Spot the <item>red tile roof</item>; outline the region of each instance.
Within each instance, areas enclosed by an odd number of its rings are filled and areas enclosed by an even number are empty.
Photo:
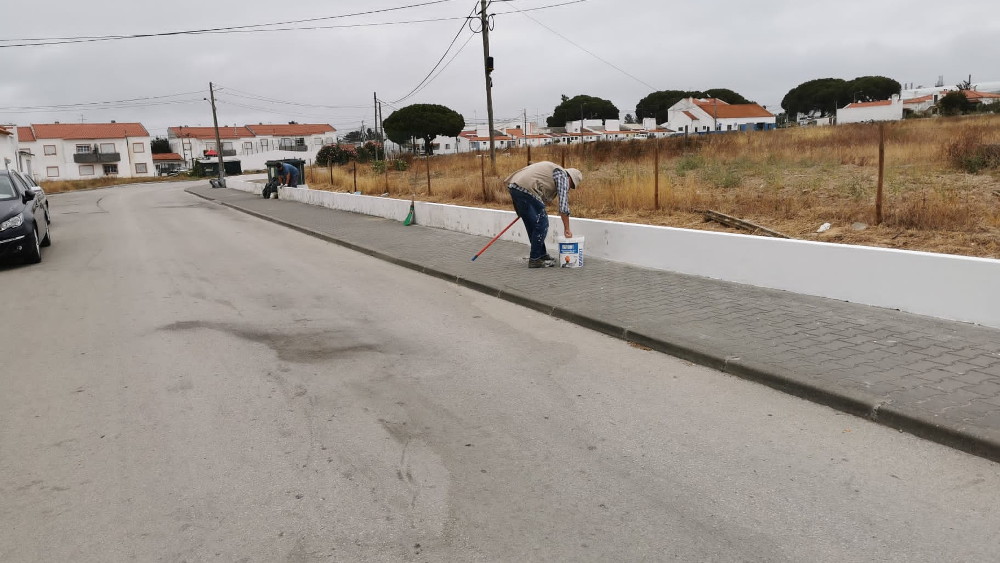
[[[848,104],[844,109],[852,108],[851,109],[867,107],[887,106],[892,105],[893,102],[890,100],[877,100],[879,101],[861,102],[856,102]]]
[[[17,128],[19,142],[31,142],[36,140],[36,139],[32,130],[30,127],[22,126]]]
[[[693,121],[697,121],[700,119],[688,111],[686,111],[686,110],[682,112],[687,116]]]
[[[179,161],[184,159],[180,154],[174,153],[155,153],[151,155],[153,161],[171,161],[175,160]]]
[[[181,127],[172,127],[168,128],[168,132],[176,138],[191,138],[207,140],[215,140],[215,127]],[[219,127],[219,133],[220,139],[226,139],[247,138],[256,136],[250,130],[244,127]]]
[[[971,100],[992,99],[1000,99],[1000,94],[981,92],[973,90],[965,90],[962,91],[965,95],[967,99]]]
[[[246,128],[250,130],[254,135],[262,136],[301,136],[330,133],[337,131],[333,127],[327,124],[258,124],[256,125],[246,125]]]
[[[695,103],[704,111],[715,118],[743,118],[773,117],[775,116],[758,104],[728,104],[721,100],[710,100],[706,101],[696,100]]]
[[[912,98],[904,100],[904,104],[915,104],[933,100],[933,95],[926,95],[920,97]]]
[[[150,136],[147,130],[139,123],[85,123],[57,124],[34,124],[30,125],[36,139],[63,139],[72,140],[95,139],[121,139],[127,137],[146,137]]]

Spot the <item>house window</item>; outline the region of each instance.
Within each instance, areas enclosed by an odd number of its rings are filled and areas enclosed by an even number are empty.
[[[94,175],[94,165],[81,165],[79,168],[79,172],[81,176],[90,176]]]
[[[243,150],[245,154],[247,154],[252,153],[253,149],[253,143],[251,142],[244,142],[243,145]]]
[[[44,155],[56,155],[56,146],[54,145],[44,145]]]
[[[91,151],[91,145],[87,144],[79,144],[75,146],[76,154],[89,154]]]
[[[114,143],[100,143],[100,151],[105,154],[118,152],[117,151]]]
[[[133,152],[136,153],[144,153],[144,143],[133,143]]]
[[[104,164],[103,167],[103,171],[105,175],[118,175],[118,164]]]
[[[182,146],[185,151],[190,151],[192,147],[191,146],[191,142],[186,140],[182,142]]]
[[[449,150],[450,148],[450,144],[445,144],[445,150]]]
[[[46,173],[47,177],[59,177],[59,167],[55,166],[51,166],[46,168]]]
[[[233,143],[231,142],[223,142],[223,150],[226,151],[232,151],[234,150]]]
[[[279,149],[286,149],[284,148],[289,147],[293,146],[293,142],[291,138],[281,138],[280,140]]]
[[[205,144],[207,152],[208,151],[214,151],[216,147],[215,143],[213,142],[206,142]]]
[[[136,163],[135,167],[136,169],[136,173],[140,174],[144,174],[147,173],[147,164],[145,163]]]
[[[261,138],[260,141],[262,151],[266,151],[269,150],[269,140],[265,138]]]

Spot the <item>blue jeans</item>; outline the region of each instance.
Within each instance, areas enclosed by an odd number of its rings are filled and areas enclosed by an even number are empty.
[[[545,243],[548,232],[549,223],[545,205],[534,197],[518,189],[509,188],[515,210],[525,227],[530,244],[530,250],[529,259],[539,259],[547,254]]]

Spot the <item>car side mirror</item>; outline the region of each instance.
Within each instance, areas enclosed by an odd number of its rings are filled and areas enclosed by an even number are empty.
[[[33,191],[29,190],[24,193],[24,194],[22,199],[24,203],[28,203],[27,202],[35,199],[35,194]]]

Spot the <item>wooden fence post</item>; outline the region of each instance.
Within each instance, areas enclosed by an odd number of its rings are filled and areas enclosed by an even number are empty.
[[[659,145],[658,138],[655,139],[654,154],[654,210],[660,210],[659,195]]]
[[[884,171],[885,149],[885,126],[884,122],[879,122],[879,163],[875,211],[876,217],[876,225],[880,225],[883,220],[883,189]]]
[[[430,161],[429,154],[425,154],[426,165],[427,179],[427,191],[429,197],[431,194],[431,182]]]

